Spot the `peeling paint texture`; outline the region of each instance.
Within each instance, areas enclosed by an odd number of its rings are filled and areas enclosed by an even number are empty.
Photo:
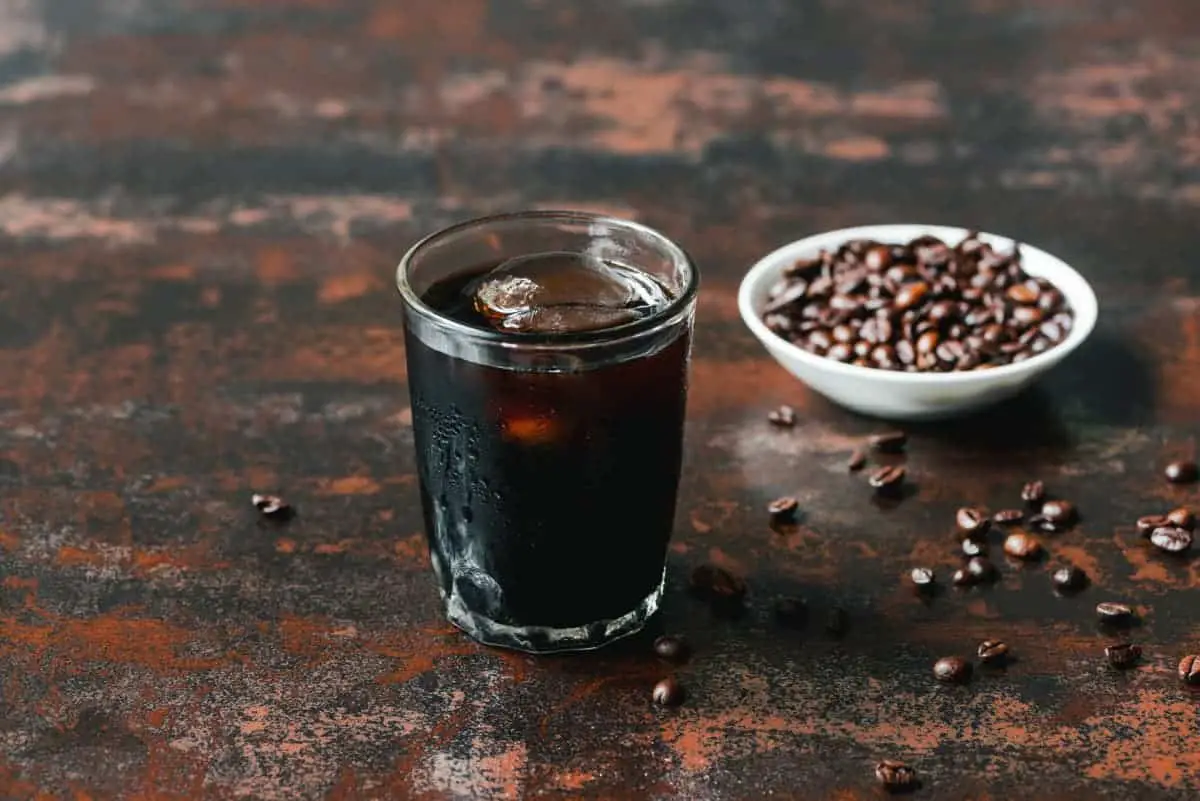
[[[1189,0],[92,0],[0,0],[0,799],[123,799],[583,799],[867,801],[880,798],[872,767],[886,757],[915,765],[928,801],[1195,799],[1200,791],[1200,700],[1174,676],[1179,657],[1200,650],[1200,558],[1164,559],[1147,549],[1132,521],[1200,498],[1160,478],[1166,460],[1195,455],[1200,389],[1200,3]],[[689,697],[678,709],[654,709],[649,689],[669,671],[649,649],[654,632],[594,655],[540,659],[476,647],[442,620],[419,514],[394,264],[419,236],[471,216],[529,207],[589,209],[637,219],[683,243],[703,268],[684,471],[661,629],[687,635],[695,657],[677,671]],[[904,220],[976,226],[1038,244],[1077,266],[1096,286],[1103,314],[1093,339],[1034,391],[970,420],[911,429],[907,464],[916,495],[881,509],[844,460],[878,425],[829,406],[772,363],[737,318],[739,277],[756,258],[790,239],[839,226]],[[1037,478],[1081,508],[1082,524],[1048,540],[1046,565],[1007,566],[995,586],[918,598],[905,583],[913,565],[931,565],[945,581],[958,563],[952,512],[965,503],[1011,508],[1023,483]],[[1140,610],[1144,662],[1127,673],[1108,669],[1093,609],[1098,600],[1124,600]],[[750,588],[746,615],[731,621],[687,597],[687,572],[708,559],[745,574]],[[1006,670],[977,669],[969,686],[939,686],[930,665],[989,637],[1007,640],[1015,657]],[[807,597],[814,621],[802,632],[776,626],[770,606],[782,594]],[[1075,599],[1053,594],[1049,569],[1069,562],[1087,569],[1093,584]],[[257,520],[250,493],[283,493],[299,514],[284,525]],[[800,523],[778,534],[766,528],[766,503],[788,493],[801,501]],[[826,637],[818,617],[836,604],[850,615],[844,638]],[[798,410],[794,430],[769,427],[765,413],[783,402]]]

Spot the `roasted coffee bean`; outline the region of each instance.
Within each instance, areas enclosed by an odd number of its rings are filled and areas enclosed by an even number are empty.
[[[992,521],[999,525],[1007,526],[1014,525],[1021,522],[1024,518],[1024,511],[1017,509],[1007,509],[996,512],[992,517]]]
[[[1164,474],[1167,480],[1172,483],[1190,483],[1196,481],[1198,476],[1200,476],[1200,470],[1195,462],[1183,460],[1172,462],[1165,467]]]
[[[1165,553],[1178,554],[1188,551],[1193,543],[1193,534],[1186,529],[1173,526],[1155,528],[1150,535],[1150,541],[1157,548]]]
[[[1168,524],[1194,532],[1196,520],[1194,513],[1189,509],[1185,507],[1180,507],[1173,510],[1166,515]]]
[[[972,578],[975,583],[989,582],[995,580],[998,574],[994,564],[987,558],[983,556],[979,556],[970,558],[965,569]]]
[[[968,354],[962,343],[956,340],[949,340],[938,345],[936,351],[937,358],[946,365],[956,365]]]
[[[907,444],[907,435],[901,431],[890,431],[872,435],[869,439],[869,444],[876,450],[885,453],[899,453],[903,452]]]
[[[1140,645],[1128,643],[1121,643],[1105,647],[1105,654],[1111,666],[1122,670],[1134,667],[1139,661],[1142,655],[1142,649]]]
[[[895,351],[892,345],[886,344],[882,344],[875,347],[872,351],[870,357],[876,367],[883,369],[894,369],[895,365]]]
[[[1039,513],[1039,514],[1030,515],[1026,520],[1026,527],[1030,529],[1038,530],[1049,533],[1059,533],[1069,529],[1071,525],[1063,523],[1057,523],[1048,519]]]
[[[1050,343],[1058,344],[1065,336],[1065,332],[1055,321],[1045,321],[1040,326],[1038,330],[1043,337]]]
[[[906,792],[916,788],[919,782],[916,771],[904,763],[892,760],[884,760],[875,765],[875,775],[877,780],[886,791],[895,793]]]
[[[1058,526],[1067,526],[1075,522],[1077,518],[1077,512],[1073,504],[1064,500],[1052,500],[1044,502],[1041,508],[1041,515],[1049,522]]]
[[[1043,319],[1044,314],[1039,308],[1031,306],[1019,306],[1011,310],[1011,320],[1022,328],[1037,334],[1037,327]],[[1030,351],[1027,350],[1022,352],[1019,352],[1013,356],[1028,355]],[[1021,344],[1029,344],[1025,342]]]
[[[863,341],[872,346],[891,341],[893,334],[892,324],[887,317],[874,316],[864,321],[859,332]]]
[[[978,646],[977,655],[981,662],[985,664],[1001,664],[1006,660],[1009,652],[1009,646],[1001,640],[985,640]]]
[[[764,314],[772,314],[783,310],[804,299],[809,289],[808,283],[801,278],[790,284],[787,279],[783,279],[771,288],[768,301],[764,308]]]
[[[965,568],[956,569],[952,576],[952,583],[956,586],[963,587],[970,586],[977,583],[977,579],[970,571]]]
[[[939,343],[939,338],[938,333],[934,330],[927,330],[918,337],[916,344],[916,350],[919,355],[923,355],[936,354],[936,350]],[[954,359],[947,359],[951,363]]]
[[[850,343],[838,342],[831,346],[827,352],[826,357],[832,360],[842,362],[850,362],[855,357]]]
[[[678,706],[684,699],[684,690],[681,684],[673,677],[668,677],[659,681],[654,687],[652,693],[652,700],[655,705],[669,707]]]
[[[283,498],[274,495],[254,494],[251,499],[253,505],[264,518],[280,521],[290,518],[294,514],[294,510]]]
[[[1178,667],[1178,673],[1180,680],[1189,685],[1196,686],[1200,686],[1200,656],[1196,655],[1187,655],[1181,660]]]
[[[849,617],[845,610],[839,607],[833,607],[827,613],[825,619],[825,630],[828,635],[834,638],[839,638],[845,635],[849,627]]]
[[[783,597],[776,600],[773,610],[775,619],[782,625],[792,628],[800,628],[806,623],[808,616],[808,608],[806,603],[802,598],[794,597]]]
[[[768,506],[768,512],[771,524],[783,524],[795,522],[799,506],[797,499],[790,496],[785,496],[772,501]]]
[[[810,278],[814,277],[819,273],[824,261],[824,257],[825,251],[822,251],[822,256],[817,258],[807,259],[800,259],[787,268],[784,272],[785,278]]]
[[[953,656],[941,658],[935,662],[933,669],[934,675],[937,680],[946,683],[964,683],[969,680],[972,672],[972,667],[970,663],[960,657]]]
[[[1063,294],[1043,279],[1025,273],[1019,248],[1003,253],[978,240],[965,240],[953,248],[941,240],[920,245],[868,241],[839,247],[801,268],[788,268],[769,291],[762,317],[771,330],[818,355],[877,369],[916,371],[956,371],[986,369],[1028,358],[1065,340],[1074,315]],[[987,348],[979,347],[984,330],[990,331]]]
[[[1143,537],[1148,538],[1155,529],[1172,525],[1171,521],[1164,515],[1149,515],[1138,518],[1136,522],[1136,527],[1138,531]]]
[[[885,466],[872,473],[868,480],[871,487],[880,493],[894,493],[899,491],[905,476],[905,468],[901,466]]]
[[[986,541],[974,539],[969,537],[961,540],[961,550],[964,555],[968,557],[983,556],[987,555],[988,547]]]
[[[868,269],[874,272],[885,270],[892,264],[892,248],[882,245],[875,245],[868,249],[864,258],[864,262]]]
[[[1041,481],[1033,481],[1025,484],[1022,489],[1021,494],[1021,499],[1027,503],[1033,505],[1037,505],[1042,503],[1045,497],[1046,491],[1045,484]]]
[[[951,300],[942,300],[932,304],[927,311],[926,316],[930,321],[937,323],[953,319],[956,312],[956,306]],[[958,287],[952,282],[946,287],[946,291],[953,293]]]
[[[793,408],[786,405],[782,405],[768,413],[768,421],[775,426],[784,427],[793,427],[796,422],[796,416]]]
[[[769,314],[764,317],[764,321],[769,330],[786,338],[791,339],[789,335],[796,329],[795,322],[783,315],[775,314]]]
[[[865,452],[860,449],[853,452],[847,462],[847,469],[852,472],[856,472],[862,469],[867,464],[867,456]]]
[[[857,338],[852,327],[844,323],[834,327],[831,333],[835,342],[849,345],[853,343]]]
[[[1061,304],[1063,300],[1061,293],[1054,289],[1048,289],[1043,291],[1038,301],[1038,306],[1044,311],[1051,312]]]
[[[926,567],[916,567],[911,570],[910,577],[913,584],[919,591],[928,591],[932,589],[936,582],[934,571]]]
[[[1126,624],[1132,622],[1134,618],[1134,613],[1131,607],[1125,604],[1114,602],[1102,602],[1096,605],[1096,612],[1101,622],[1112,624]]]
[[[972,537],[979,537],[985,534],[990,527],[990,520],[982,509],[975,507],[962,507],[956,511],[955,521],[959,531],[964,535]]]
[[[1036,284],[1021,283],[1010,286],[1006,293],[1007,297],[1014,302],[1020,304],[1032,304],[1038,302],[1040,295],[1040,291]]]
[[[1084,588],[1089,583],[1085,571],[1078,567],[1068,566],[1056,570],[1052,576],[1052,581],[1056,590],[1065,594],[1076,592]]]
[[[1042,545],[1035,537],[1023,532],[1013,532],[1006,537],[1004,544],[1005,553],[1015,558],[1023,560],[1034,560],[1041,557],[1043,550]]]
[[[673,662],[685,662],[690,652],[687,641],[682,636],[674,635],[664,635],[657,638],[653,644],[653,650],[659,658]]]
[[[929,291],[929,285],[924,282],[914,282],[902,286],[896,293],[894,299],[894,307],[902,311],[907,310],[916,306],[925,298]]]
[[[693,594],[704,600],[715,601],[739,601],[745,596],[747,587],[745,581],[721,567],[707,563],[698,566],[693,570],[690,579],[690,586]]]

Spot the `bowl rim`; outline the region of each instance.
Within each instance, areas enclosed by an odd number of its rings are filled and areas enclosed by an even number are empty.
[[[742,279],[738,293],[738,308],[743,321],[763,344],[770,348],[778,348],[792,358],[819,370],[842,376],[898,384],[984,384],[1047,369],[1070,354],[1090,336],[1099,318],[1099,304],[1093,288],[1083,275],[1063,260],[1045,250],[1012,237],[972,228],[922,223],[886,223],[853,226],[816,233],[785,244],[773,250],[754,263]],[[1064,294],[1075,314],[1075,322],[1067,338],[1057,345],[1023,361],[983,370],[951,372],[901,372],[845,363],[814,354],[787,340],[766,327],[752,301],[758,287],[767,281],[776,279],[783,269],[807,252],[834,246],[854,238],[868,238],[891,244],[900,244],[926,232],[949,243],[974,233],[995,247],[1002,243],[1009,247],[1018,243],[1024,255],[1035,254],[1038,259],[1052,262],[1058,271],[1074,279],[1079,287],[1068,291],[1056,282],[1051,282]]]

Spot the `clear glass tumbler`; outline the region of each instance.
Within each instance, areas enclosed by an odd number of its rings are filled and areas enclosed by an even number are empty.
[[[396,275],[405,310],[407,369],[421,498],[432,564],[450,621],[482,643],[534,652],[592,649],[639,630],[659,606],[680,474],[688,370],[698,275],[686,252],[661,234],[639,224],[586,213],[539,211],[495,216],[462,223],[424,238],[404,256]],[[664,300],[641,318],[589,330],[537,332],[502,330],[463,313],[462,299],[489,269],[542,254],[566,254],[651,279]]]

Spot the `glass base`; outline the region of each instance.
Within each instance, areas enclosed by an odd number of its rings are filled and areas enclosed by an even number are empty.
[[[450,622],[481,644],[537,654],[595,650],[639,631],[658,610],[662,599],[666,570],[655,588],[631,611],[619,617],[574,627],[560,628],[537,626],[517,626],[499,623],[487,617],[469,610],[456,592],[445,598],[446,615]]]

